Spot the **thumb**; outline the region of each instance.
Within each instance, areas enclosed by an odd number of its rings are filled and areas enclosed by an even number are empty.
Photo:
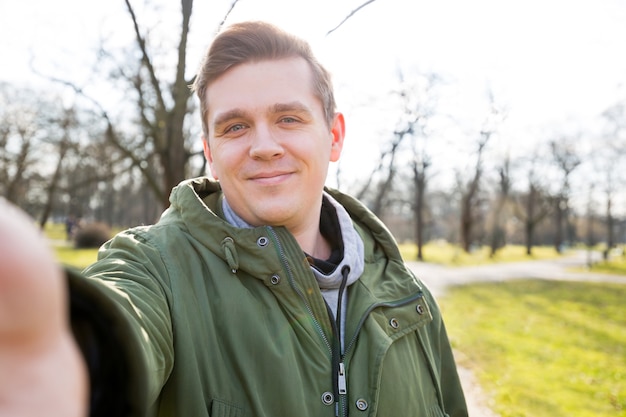
[[[34,346],[40,343],[46,344],[46,339],[53,337],[67,325],[67,306],[64,281],[60,266],[54,261],[54,255],[32,220],[23,212],[7,202],[0,200],[0,340],[24,343]]]
[[[88,383],[86,366],[74,340],[70,329],[65,278],[50,249],[30,218],[17,208],[0,199],[0,416],[9,415],[19,417],[42,416],[82,416],[86,414],[88,399]]]

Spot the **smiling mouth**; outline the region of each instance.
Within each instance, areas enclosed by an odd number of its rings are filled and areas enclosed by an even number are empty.
[[[264,173],[255,175],[249,178],[253,181],[262,184],[274,184],[279,183],[285,180],[291,176],[292,172],[273,172],[271,173]]]

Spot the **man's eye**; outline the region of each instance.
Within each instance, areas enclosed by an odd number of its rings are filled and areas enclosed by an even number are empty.
[[[244,125],[240,124],[236,124],[232,126],[230,126],[227,130],[227,132],[232,133],[234,133],[244,129]]]
[[[296,123],[297,121],[297,119],[293,117],[285,117],[280,120],[284,123]]]

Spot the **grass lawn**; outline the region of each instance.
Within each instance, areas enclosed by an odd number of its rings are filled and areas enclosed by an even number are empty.
[[[44,231],[46,236],[50,239],[57,241],[64,241],[67,237],[66,233],[65,224],[61,223],[53,223],[47,222]]]
[[[454,266],[463,266],[484,264],[498,262],[513,262],[556,258],[560,256],[553,247],[543,246],[533,247],[531,256],[526,255],[526,248],[522,245],[508,245],[498,251],[492,259],[489,255],[490,253],[490,248],[486,246],[477,249],[470,253],[466,253],[459,246],[444,242],[431,242],[423,246],[423,251],[424,261]],[[401,244],[400,247],[401,254],[406,261],[412,261],[417,259],[417,247],[413,244]]]
[[[593,417],[626,416],[626,317],[624,305],[626,298],[626,285],[543,281],[539,280],[522,280],[497,283],[474,284],[451,288],[440,301],[452,343],[460,353],[458,360],[474,371],[482,386],[493,399],[493,409],[504,417],[549,417],[558,416]]]
[[[626,317],[624,305],[626,298],[626,285],[559,282],[535,280],[519,280],[500,283],[475,284],[451,288],[440,301],[452,343],[459,354],[458,360],[474,371],[482,386],[493,399],[493,408],[504,417],[547,417],[560,416],[583,417],[626,417]],[[558,256],[550,246],[533,248],[534,257],[527,257],[522,246],[509,246],[500,251],[495,259],[489,259],[487,247],[466,255],[454,245],[431,243],[424,248],[426,261],[460,266],[494,262],[505,262],[552,258]],[[82,269],[96,260],[97,249],[75,250],[64,241],[63,230],[56,226],[49,231],[59,261]],[[416,247],[402,244],[401,249],[405,260],[415,259]],[[613,271],[623,267],[607,265]]]
[[[626,275],[626,257],[621,256],[619,257],[615,257],[608,261],[604,261],[593,264],[593,265],[590,269],[591,272],[598,272],[605,273],[622,275]]]
[[[96,261],[98,249],[74,249],[72,242],[66,241],[66,236],[65,225],[61,223],[47,223],[44,232],[46,236],[50,241],[57,258],[60,263],[72,266],[77,268],[82,269]]]
[[[64,224],[60,223],[47,223],[44,232],[46,236],[50,241],[53,249],[59,262],[81,269],[85,268],[97,260],[98,248],[90,249],[75,249],[71,241],[67,241],[67,238]]]
[[[58,261],[64,264],[72,266],[82,270],[83,269],[96,261],[98,249],[75,249],[71,246],[55,245],[54,248]]]

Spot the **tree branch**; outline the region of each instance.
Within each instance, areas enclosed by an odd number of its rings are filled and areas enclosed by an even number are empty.
[[[340,27],[350,18],[356,13],[363,8],[368,5],[374,2],[376,0],[368,0],[348,14],[339,24],[327,32],[326,35],[327,36],[329,35]]]
[[[216,34],[220,32],[229,16],[238,2],[240,0],[233,0],[230,7],[219,24],[216,31]]]
[[[150,76],[150,80],[154,90],[160,108],[165,112],[166,106],[158,80],[156,76],[156,73],[148,54],[146,47],[145,39],[142,37],[134,10],[129,0],[125,1],[131,18],[132,20],[137,42],[142,54],[142,61],[146,67]]]

